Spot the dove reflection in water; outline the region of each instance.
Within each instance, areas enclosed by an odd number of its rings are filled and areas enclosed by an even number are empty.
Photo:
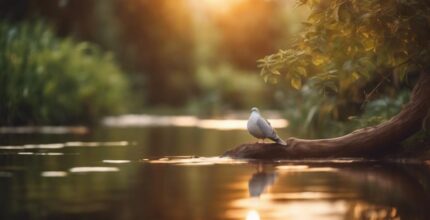
[[[276,174],[274,173],[268,173],[263,171],[259,171],[259,172],[254,173],[248,183],[248,187],[249,191],[251,197],[258,197],[265,191],[267,187],[273,185],[276,179]]]

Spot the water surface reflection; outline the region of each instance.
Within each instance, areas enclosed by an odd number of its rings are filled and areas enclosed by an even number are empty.
[[[373,161],[357,159],[315,160],[292,160],[268,162],[240,160],[216,157],[172,156],[165,155],[188,155],[192,152],[197,155],[218,155],[237,142],[244,142],[248,137],[245,131],[230,131],[163,128],[151,129],[109,129],[83,137],[43,136],[24,138],[14,135],[1,140],[0,155],[0,219],[208,219],[261,219],[349,219],[430,219],[430,167],[428,163],[413,160]]]
[[[346,166],[328,162],[327,164],[309,165],[281,165],[273,164],[265,167],[264,171],[257,171],[248,178],[248,189],[250,196],[233,200],[230,204],[231,211],[229,216],[238,220],[241,214],[247,218],[264,219],[429,219],[429,167],[422,165],[410,165],[371,163],[350,164]]]

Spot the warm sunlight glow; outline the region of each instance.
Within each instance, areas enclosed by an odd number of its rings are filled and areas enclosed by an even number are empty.
[[[204,129],[229,130],[246,130],[247,119],[200,119],[194,116],[170,116],[148,115],[125,115],[117,117],[109,117],[105,119],[103,123],[107,126],[114,127],[133,127],[135,126],[140,127],[163,126],[190,127],[196,127]],[[271,124],[273,128],[284,128],[288,126],[288,121],[284,119],[267,119]]]
[[[251,211],[248,211],[246,218],[246,220],[260,220],[260,217],[258,212],[254,210],[249,210]]]
[[[118,172],[119,170],[119,168],[115,167],[74,167],[69,170],[72,173],[79,173],[96,172]]]
[[[281,165],[276,167],[276,169],[280,170],[282,172],[333,172],[338,170],[338,169],[330,167],[310,167],[306,165]]]
[[[172,164],[184,166],[198,166],[204,165],[225,164],[243,164],[247,162],[245,161],[237,160],[228,158],[220,157],[204,157],[184,156],[174,156],[170,157],[165,157],[158,159],[155,160],[143,159],[144,162],[159,164]]]
[[[238,4],[244,0],[196,0],[189,0],[192,2],[196,4],[201,4],[202,6],[207,8],[212,11],[217,12],[226,12],[234,6]]]
[[[45,171],[41,173],[41,176],[44,177],[63,177],[67,176],[67,172],[61,171]]]
[[[349,207],[347,201],[343,200],[333,200],[329,198],[317,198],[320,196],[316,195],[311,197],[305,196],[305,199],[295,198],[267,197],[268,196],[260,198],[259,203],[255,205],[255,201],[251,198],[247,198],[235,200],[231,205],[233,209],[227,213],[230,218],[237,218],[242,212],[242,216],[246,214],[246,220],[251,219],[301,219],[324,220],[339,220],[344,219],[345,213],[347,213]],[[258,212],[253,211],[258,208]]]

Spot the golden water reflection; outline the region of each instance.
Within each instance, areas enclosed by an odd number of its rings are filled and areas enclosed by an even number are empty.
[[[301,164],[297,165],[274,165],[268,169],[261,170],[259,166],[252,175],[247,178],[240,178],[241,181],[248,181],[244,183],[231,185],[236,189],[242,185],[242,191],[248,191],[240,195],[245,195],[230,202],[226,217],[233,219],[303,219],[322,220],[365,219],[401,219],[397,208],[393,205],[401,203],[410,196],[403,188],[401,183],[392,183],[393,180],[399,181],[399,177],[382,175],[378,170],[373,171],[366,167],[361,170],[348,171],[332,167],[316,167]],[[388,190],[392,195],[382,195],[377,199],[371,199],[373,195],[369,195],[369,190],[381,193]],[[369,187],[370,184],[372,188],[363,188],[364,186]],[[394,198],[401,200],[396,202]],[[364,176],[369,178],[362,178]]]
[[[333,160],[309,159],[303,160],[283,160],[267,162],[216,157],[197,157],[186,153],[191,152],[201,155],[196,149],[205,147],[214,148],[216,144],[201,145],[188,151],[189,141],[163,145],[154,145],[149,142],[139,141],[143,131],[136,129],[134,138],[121,138],[120,134],[117,138],[105,139],[69,139],[63,142],[55,141],[34,142],[30,145],[20,142],[3,143],[4,149],[0,148],[0,192],[4,215],[11,217],[2,219],[29,219],[19,217],[24,213],[34,219],[110,219],[105,216],[117,219],[188,219],[192,220],[209,219],[235,220],[254,219],[314,219],[318,220],[333,219],[351,220],[374,219],[430,219],[430,167],[427,162],[404,160],[379,161],[356,158],[345,158]],[[216,136],[210,140],[224,139],[229,140],[234,132],[240,133],[244,131],[231,131],[225,136]],[[172,137],[149,132],[148,136],[156,137],[158,142]],[[171,153],[171,146],[182,146],[175,155],[187,156],[168,156],[165,152]],[[42,204],[47,218],[39,218],[41,207],[37,204]],[[143,147],[153,147],[159,151],[151,152]],[[176,134],[177,130],[167,129],[169,135]],[[217,131],[203,130],[211,134],[221,134]]]
[[[260,216],[258,212],[255,210],[252,210],[248,211],[246,216],[246,220],[260,220]]]
[[[238,160],[225,157],[204,157],[184,156],[170,156],[152,160],[148,159],[142,159],[142,162],[146,163],[159,164],[169,164],[181,166],[190,166],[209,165],[222,164],[226,165],[241,164],[245,164],[249,163],[245,160]]]

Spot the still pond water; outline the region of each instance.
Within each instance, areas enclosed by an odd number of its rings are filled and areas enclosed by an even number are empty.
[[[231,219],[252,220],[275,219],[346,219],[430,219],[430,166],[424,162],[379,162],[354,159],[344,159],[327,161],[315,160],[279,161],[268,162],[231,160],[215,157],[237,144],[253,141],[245,130],[222,130],[193,127],[162,126],[158,127],[121,127],[99,128],[84,134],[0,134],[0,219],[190,219]],[[284,133],[283,129],[278,129],[278,133]]]

